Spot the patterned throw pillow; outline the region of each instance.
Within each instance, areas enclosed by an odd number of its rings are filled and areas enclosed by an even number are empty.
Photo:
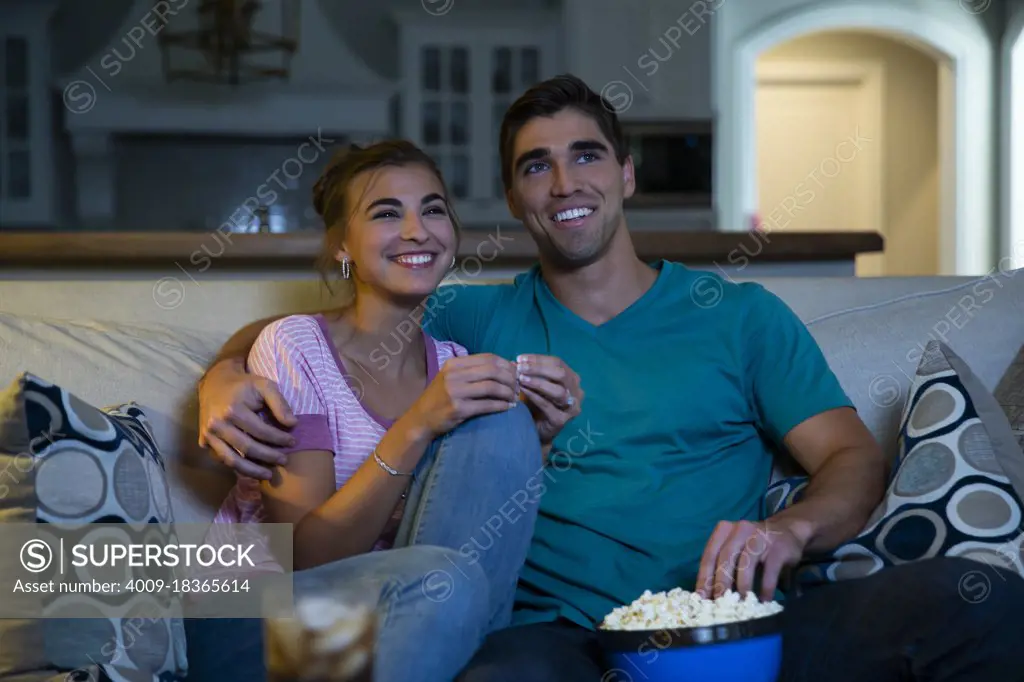
[[[67,523],[78,529],[94,523],[113,524],[108,532],[134,535],[127,542],[171,542],[173,518],[164,461],[144,412],[134,403],[100,409],[87,404],[64,389],[25,372],[0,394],[0,523]],[[140,611],[138,601],[158,599],[153,595],[134,593],[122,601],[101,597],[90,598],[88,607],[97,617],[57,617],[0,620],[0,677],[18,673],[59,680],[167,681],[184,679],[187,669],[184,626],[175,605],[166,603]],[[75,600],[79,616],[84,595],[58,594],[39,599],[44,613],[59,615]],[[166,619],[134,614],[168,613]]]
[[[826,556],[808,557],[798,571],[798,583],[805,587],[868,575],[889,566],[939,556],[960,556],[1004,567],[1024,576],[1022,514],[1024,494],[1024,459],[1006,417],[995,398],[950,348],[932,340],[923,353],[901,419],[898,460],[894,464],[885,498],[872,515],[862,533]],[[772,484],[766,496],[767,513],[772,514],[800,500],[807,477],[794,477]]]

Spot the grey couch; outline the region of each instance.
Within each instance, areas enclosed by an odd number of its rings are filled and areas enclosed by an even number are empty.
[[[322,308],[332,304],[317,281],[230,280],[171,283],[154,280],[33,281],[0,279],[0,381],[6,383],[20,370],[28,370],[61,384],[97,406],[134,399],[149,409],[170,464],[176,518],[181,521],[208,521],[232,479],[196,446],[195,382],[225,339],[243,324],[269,315]],[[786,278],[758,280],[788,303],[809,328],[868,426],[891,455],[895,453],[895,436],[906,391],[924,347],[931,338],[944,341],[967,362],[989,389],[994,389],[1024,342],[1024,272],[1011,270],[980,277],[882,278]]]
[[[97,407],[134,400],[146,408],[168,464],[173,512],[178,522],[209,522],[234,478],[197,446],[195,383],[227,336],[245,323],[269,315],[323,308],[331,303],[315,280],[227,280],[196,282],[138,278],[117,280],[0,280],[0,382],[4,385],[25,369],[62,386]],[[1024,275],[1015,270],[976,278],[784,278],[759,280],[783,298],[806,323],[866,423],[890,456],[897,452],[896,436],[907,391],[925,345],[932,339],[943,341],[965,360],[988,389],[994,390],[1024,344]]]

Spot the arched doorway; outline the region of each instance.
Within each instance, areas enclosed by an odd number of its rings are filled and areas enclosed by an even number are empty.
[[[949,60],[910,41],[871,31],[829,31],[798,36],[762,52],[757,65],[756,129],[759,213],[767,231],[878,231],[885,239],[885,252],[858,255],[855,266],[856,276],[930,276],[943,269],[938,248],[943,231],[944,197],[954,197],[953,160],[942,159],[940,140],[952,141],[953,135],[942,124],[952,120],[952,103],[940,107],[944,68]]]
[[[940,274],[978,275],[987,272],[995,265],[998,236],[994,228],[993,155],[994,141],[991,43],[980,19],[962,11],[954,2],[949,15],[941,5],[925,18],[923,9],[876,4],[867,0],[838,0],[826,6],[815,5],[753,18],[748,14],[768,5],[743,2],[726,3],[720,12],[747,13],[741,22],[751,27],[730,37],[730,16],[721,17],[722,25],[717,32],[717,107],[719,114],[719,143],[716,156],[716,183],[719,199],[719,215],[723,230],[746,230],[751,216],[757,211],[756,68],[758,57],[766,50],[801,35],[830,30],[864,30],[904,36],[941,54],[949,62],[949,73],[956,75],[950,88],[955,114],[951,127],[947,156],[956,172],[951,180],[954,190],[940,236]]]

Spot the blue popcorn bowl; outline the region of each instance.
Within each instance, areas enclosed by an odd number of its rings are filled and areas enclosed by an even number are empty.
[[[608,670],[601,682],[777,682],[780,676],[782,657],[782,612],[761,618],[710,626],[654,630],[597,630],[598,639],[603,650]]]

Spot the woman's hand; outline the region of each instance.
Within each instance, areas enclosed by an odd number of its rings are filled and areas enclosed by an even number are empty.
[[[476,354],[452,358],[445,363],[437,375],[407,414],[425,431],[425,436],[431,439],[447,433],[471,417],[508,410],[515,405],[516,364],[492,354]]]
[[[284,463],[285,455],[273,446],[286,447],[293,444],[293,438],[288,432],[262,419],[259,412],[266,407],[283,427],[290,427],[297,423],[275,382],[246,372],[241,363],[223,361],[210,370],[198,386],[199,410],[199,446],[211,448],[214,458],[245,476],[267,480],[273,476],[270,467]]]
[[[546,451],[568,421],[580,414],[585,393],[581,389],[579,376],[560,359],[556,357],[543,355],[523,355],[518,357],[519,386],[534,417],[541,443]]]

